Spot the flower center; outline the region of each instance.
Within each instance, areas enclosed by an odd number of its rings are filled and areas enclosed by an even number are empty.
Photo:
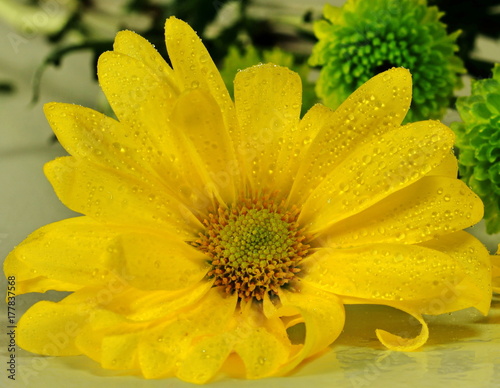
[[[209,256],[212,267],[208,274],[209,278],[214,278],[214,286],[222,287],[227,294],[237,293],[240,298],[246,300],[255,299],[261,301],[266,293],[278,295],[279,287],[292,286],[300,269],[298,265],[309,250],[308,240],[299,227],[297,221],[299,209],[286,210],[283,203],[277,204],[269,197],[260,200],[246,200],[230,208],[219,207],[216,212],[212,212],[204,222],[206,230],[193,245]]]

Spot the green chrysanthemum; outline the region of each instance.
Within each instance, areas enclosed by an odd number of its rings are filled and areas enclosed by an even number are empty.
[[[428,7],[426,0],[349,0],[340,8],[326,4],[324,10],[325,20],[316,21],[314,28],[318,41],[309,62],[312,66],[323,66],[315,90],[328,106],[335,109],[358,87],[376,74],[393,67],[405,67],[411,71],[414,83],[413,98],[410,110],[406,118],[406,122],[432,118],[438,119],[443,116],[453,95],[453,90],[462,84],[457,73],[465,72],[462,61],[453,53],[458,49],[455,42],[460,31],[447,35],[445,25],[438,20],[442,16],[437,7]]]
[[[260,53],[253,45],[248,45],[243,53],[235,46],[230,47],[227,55],[225,58],[221,71],[221,75],[228,89],[229,93],[233,96],[233,81],[238,70],[250,67],[260,63],[272,63],[289,68],[298,73],[302,81],[302,97],[303,101],[302,110],[302,115],[318,101],[314,88],[314,84],[307,79],[311,68],[305,63],[297,64],[293,54],[276,47],[270,50],[264,50]]]
[[[459,150],[459,166],[462,179],[481,197],[485,206],[485,221],[488,234],[500,232],[500,64],[495,64],[492,78],[473,82],[471,96],[458,98],[457,103],[457,108],[463,123],[452,123],[452,128],[457,135],[456,143]]]

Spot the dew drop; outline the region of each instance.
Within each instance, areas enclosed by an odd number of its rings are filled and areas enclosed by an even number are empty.
[[[349,184],[346,182],[340,182],[339,185],[339,189],[341,192],[345,192],[349,191]]]
[[[400,241],[406,237],[406,236],[404,232],[400,232],[396,234],[396,240],[399,241]]]

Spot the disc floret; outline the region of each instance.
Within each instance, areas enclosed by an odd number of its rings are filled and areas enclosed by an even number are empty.
[[[265,294],[276,295],[283,286],[291,286],[297,281],[296,274],[300,271],[299,264],[308,251],[307,239],[297,222],[299,211],[295,208],[290,211],[286,210],[284,203],[277,204],[272,199],[266,198],[262,200],[244,200],[237,204],[228,208],[220,206],[216,212],[211,212],[204,221],[206,230],[193,245],[207,254],[212,267],[207,276],[214,279],[214,286],[218,286],[229,294],[237,293],[240,298],[246,300],[254,299],[262,300]]]

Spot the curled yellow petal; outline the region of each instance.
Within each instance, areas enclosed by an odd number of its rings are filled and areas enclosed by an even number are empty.
[[[376,330],[376,335],[380,342],[390,350],[403,351],[412,351],[417,349],[424,345],[427,341],[429,336],[429,331],[428,326],[421,314],[410,309],[404,309],[400,308],[401,310],[406,312],[416,319],[422,326],[419,334],[413,338],[407,338],[379,329]]]
[[[400,335],[397,335],[381,329],[376,329],[375,333],[380,342],[390,350],[399,351],[413,351],[418,349],[426,343],[429,337],[429,329],[427,324],[422,315],[422,313],[417,306],[405,302],[389,301],[378,302],[373,300],[346,296],[341,298],[343,303],[348,304],[382,304],[402,311],[413,317],[421,326],[419,334],[413,337],[409,333]]]
[[[305,341],[296,355],[288,361],[286,365],[280,369],[280,375],[289,372],[305,359],[328,347],[340,334],[343,328],[345,319],[345,313],[343,303],[335,294],[323,291],[307,284],[303,284],[301,293],[282,293],[281,298],[283,306],[277,314],[289,315],[293,311],[300,314],[305,325]]]

